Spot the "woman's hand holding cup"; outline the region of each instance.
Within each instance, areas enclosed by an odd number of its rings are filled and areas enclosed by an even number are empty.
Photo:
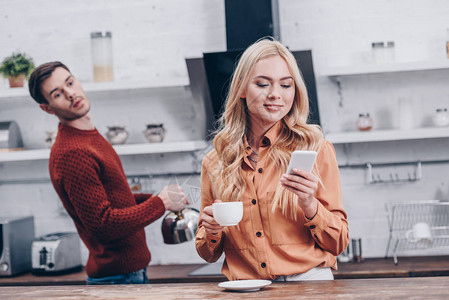
[[[208,234],[215,234],[219,233],[223,231],[225,227],[220,225],[214,218],[212,205],[208,206],[206,206],[203,210],[201,217],[202,224]],[[220,200],[215,200],[214,203],[222,203],[222,201]]]

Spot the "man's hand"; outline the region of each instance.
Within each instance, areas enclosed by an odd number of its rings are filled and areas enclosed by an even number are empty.
[[[162,200],[167,211],[168,210],[175,211],[179,211],[185,207],[185,205],[190,204],[189,200],[188,199],[179,185],[168,185],[170,186],[165,186],[162,190],[158,195]]]

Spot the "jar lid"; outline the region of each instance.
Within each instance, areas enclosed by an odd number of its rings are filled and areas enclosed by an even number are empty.
[[[98,32],[91,32],[91,38],[103,38],[105,37],[110,38],[112,37],[112,33],[109,31],[100,31]]]
[[[107,126],[107,128],[111,130],[120,129],[125,129],[125,126],[123,125],[114,125],[110,126]]]
[[[149,128],[158,128],[163,127],[163,124],[161,123],[159,124],[148,124],[146,125],[148,129]]]
[[[382,42],[373,42],[372,44],[372,48],[382,48],[384,47],[384,43]]]
[[[381,41],[379,42],[372,42],[372,48],[390,48],[394,47],[395,44],[394,41]]]

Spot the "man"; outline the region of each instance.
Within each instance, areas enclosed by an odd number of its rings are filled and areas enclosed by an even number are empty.
[[[49,167],[51,181],[65,208],[73,220],[79,234],[89,251],[89,256],[86,266],[87,284],[147,283],[146,269],[151,257],[145,239],[144,227],[161,217],[166,210],[180,211],[189,201],[179,186],[168,186],[163,188],[159,195],[143,194],[132,194],[118,156],[112,147],[95,128],[89,115],[90,103],[80,84],[65,65],[60,62],[50,62],[37,67],[30,76],[29,85],[30,94],[44,112],[55,115],[59,119],[58,134],[50,154]]]

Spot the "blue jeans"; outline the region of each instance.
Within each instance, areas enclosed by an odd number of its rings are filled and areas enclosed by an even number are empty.
[[[146,272],[146,267],[138,271],[125,274],[123,274],[99,278],[95,278],[87,277],[87,285],[102,285],[125,284],[148,284],[148,278]]]

